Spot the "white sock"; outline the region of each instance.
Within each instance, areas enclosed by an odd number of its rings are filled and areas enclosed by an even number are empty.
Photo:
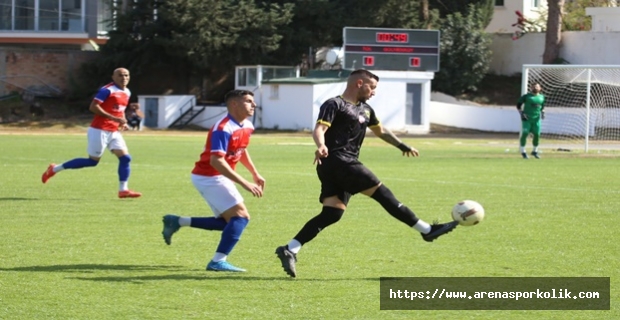
[[[57,173],[58,172],[64,170],[64,167],[61,165],[57,165],[53,167],[53,172]]]
[[[128,190],[128,182],[126,181],[120,181],[119,187],[119,191],[124,191]]]
[[[520,147],[520,152],[522,153],[526,153],[526,151],[525,147]]]
[[[222,253],[216,252],[212,260],[213,261],[215,262],[226,261],[227,257],[227,255]]]
[[[431,225],[426,222],[422,220],[418,220],[418,221],[412,228],[424,234],[428,234],[431,230]]]
[[[296,254],[299,252],[302,246],[300,242],[294,239],[293,239],[289,242],[288,247],[288,249],[292,252]]]
[[[533,152],[538,152],[538,146],[536,146],[533,148]]]
[[[191,226],[191,218],[189,217],[179,217],[179,218],[178,222],[181,227]]]

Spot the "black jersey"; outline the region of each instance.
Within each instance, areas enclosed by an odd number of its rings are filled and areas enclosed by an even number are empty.
[[[325,143],[329,152],[329,156],[324,160],[337,159],[346,162],[357,162],[362,144],[365,137],[367,127],[376,126],[380,124],[373,109],[367,104],[361,102],[356,105],[338,96],[325,101],[320,108],[319,114],[317,122],[329,126],[328,130],[325,133]]]

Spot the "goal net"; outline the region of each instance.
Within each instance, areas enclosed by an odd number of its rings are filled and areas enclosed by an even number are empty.
[[[545,119],[542,124],[541,147],[565,150],[582,150],[586,152],[593,149],[600,151],[620,151],[620,66],[572,65],[523,65],[522,93],[526,94],[533,83],[539,83],[542,87],[542,92],[545,97]]]

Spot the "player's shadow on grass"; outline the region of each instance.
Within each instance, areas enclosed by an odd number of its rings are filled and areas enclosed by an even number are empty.
[[[100,271],[108,271],[112,270],[127,271],[186,271],[187,269],[180,266],[170,266],[148,265],[117,265],[95,264],[74,264],[70,265],[59,265],[37,266],[32,266],[8,268],[0,268],[0,271],[29,272],[55,272],[78,273],[94,273]]]

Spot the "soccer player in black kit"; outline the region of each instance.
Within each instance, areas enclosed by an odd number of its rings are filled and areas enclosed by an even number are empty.
[[[358,159],[367,127],[378,137],[401,150],[404,155],[417,157],[419,154],[417,150],[406,145],[379,122],[374,111],[365,101],[374,96],[379,77],[369,71],[361,69],[352,72],[348,78],[346,89],[342,95],[329,99],[321,106],[317,122],[313,134],[314,141],[317,146],[315,153],[316,170],[322,185],[319,200],[323,206],[321,212],[306,223],[298,233],[287,245],[278,247],[276,253],[285,272],[292,277],[296,277],[297,254],[302,246],[316,237],[320,231],[340,220],[352,195],[361,193],[374,199],[392,216],[421,233],[423,240],[431,242],[440,236],[451,231],[459,224],[455,221],[432,225],[419,219],[412,211],[396,199],[390,190],[368,169]]]

